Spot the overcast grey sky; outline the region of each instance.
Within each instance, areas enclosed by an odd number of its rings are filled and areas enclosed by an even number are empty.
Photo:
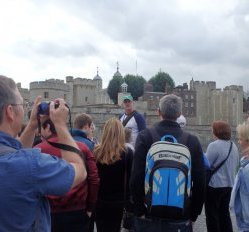
[[[99,74],[103,79],[104,86],[106,88],[116,69],[116,63],[119,62],[121,75],[138,73],[148,80],[161,69],[171,75],[177,85],[190,81],[192,77],[196,80],[215,81],[220,89],[230,84],[243,85],[245,90],[249,90],[249,0],[155,0],[151,1],[139,0],[87,0],[0,0],[0,74],[11,77],[17,82],[21,82],[23,87],[29,87],[29,83],[33,81],[40,81],[51,78],[61,79],[65,80],[65,76],[70,75],[75,77],[92,78],[96,75],[96,67],[99,67]]]

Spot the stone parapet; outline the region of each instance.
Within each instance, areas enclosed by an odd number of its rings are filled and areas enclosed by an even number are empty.
[[[30,85],[30,90],[39,89],[48,89],[46,90],[54,89],[64,91],[69,91],[69,89],[68,85],[63,82],[65,81],[51,79],[49,80],[37,82],[31,82]]]

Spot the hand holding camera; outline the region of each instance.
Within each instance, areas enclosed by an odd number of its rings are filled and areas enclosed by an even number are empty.
[[[45,117],[45,119],[50,118],[55,125],[65,125],[66,123],[67,118],[69,110],[69,108],[67,104],[65,103],[64,99],[56,99],[56,100],[49,102],[41,102],[37,110],[37,117],[41,119],[42,122]]]
[[[38,109],[37,114],[40,115],[45,115],[49,116],[50,108],[50,103],[52,102],[41,102],[39,106],[38,105]],[[54,107],[56,110],[59,106],[59,102],[60,101],[56,100],[54,102]]]
[[[52,121],[53,122],[55,126],[60,125],[66,125],[67,117],[68,117],[69,109],[64,100],[65,99],[57,99],[54,101],[50,102],[49,107],[49,116]]]

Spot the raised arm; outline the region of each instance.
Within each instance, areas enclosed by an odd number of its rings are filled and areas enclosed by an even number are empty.
[[[30,148],[32,147],[35,135],[35,132],[38,127],[37,114],[38,105],[41,103],[41,98],[39,95],[35,100],[34,105],[32,109],[29,121],[22,134],[19,140],[22,144],[24,148]]]
[[[50,103],[50,118],[54,124],[58,137],[59,144],[60,143],[65,144],[76,148],[79,149],[77,145],[68,130],[66,123],[68,112],[69,111],[63,99],[56,99],[59,103],[59,107],[55,109],[55,103],[53,102]],[[64,159],[71,164],[74,168],[75,172],[75,176],[74,181],[72,187],[73,187],[84,181],[87,175],[86,168],[81,157],[77,154],[73,152],[64,150],[61,150],[61,154],[63,159]]]

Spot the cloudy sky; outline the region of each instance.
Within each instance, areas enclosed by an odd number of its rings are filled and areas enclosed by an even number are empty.
[[[148,80],[160,70],[169,73],[177,85],[190,81],[192,77],[196,80],[207,81],[216,81],[217,87],[221,88],[232,84],[244,86],[244,90],[249,90],[249,0],[133,0],[49,0],[0,0],[0,74],[11,77],[17,82],[21,82],[23,87],[29,87],[30,82],[53,78],[65,80],[65,76],[70,75],[75,77],[92,78],[96,75],[96,70],[99,66],[99,74],[103,79],[104,88],[106,87],[116,70],[118,60],[121,74],[139,74]]]

